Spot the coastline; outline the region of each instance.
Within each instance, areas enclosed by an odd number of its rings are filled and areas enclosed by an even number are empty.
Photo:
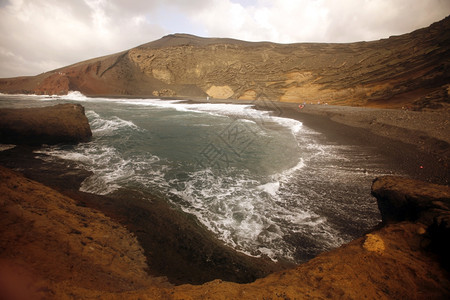
[[[135,235],[147,258],[148,273],[153,277],[167,276],[172,284],[199,284],[219,278],[226,281],[243,282],[254,282],[258,278],[264,278],[257,281],[257,285],[263,282],[273,282],[282,277],[278,271],[285,270],[296,270],[292,264],[274,264],[268,259],[253,259],[226,247],[203,228],[192,218],[175,210],[162,199],[154,198],[144,202],[141,195],[132,195],[119,192],[113,197],[98,196],[79,192],[77,187],[89,173],[72,167],[62,160],[59,164],[50,165],[44,161],[37,159],[29,147],[20,147],[0,152],[1,164],[20,171],[28,177],[51,187],[76,201],[77,205],[95,211],[100,211],[113,220],[119,223]],[[335,117],[333,107],[319,106],[298,110],[298,104],[280,102],[277,108],[268,103],[243,102],[238,100],[226,103],[256,104],[256,109],[269,109],[277,116],[297,119],[305,125],[325,135],[336,142],[377,147],[381,153],[391,155],[394,169],[403,170],[412,178],[439,183],[448,184],[448,166],[442,163],[448,150],[440,144],[430,144],[429,148],[411,145],[401,140],[401,135],[389,134],[390,129],[394,134],[398,131],[387,128],[381,136],[370,128],[370,121],[366,120],[363,112],[358,115],[353,112],[353,108],[338,108],[339,118]],[[237,288],[236,283],[223,283],[217,280],[210,283],[210,287]],[[359,245],[365,238],[360,238],[333,251],[339,252]],[[354,116],[353,122],[361,125],[342,124],[349,121],[344,116]],[[181,292],[191,287],[183,285],[176,289]],[[297,267],[299,270],[315,263],[306,263]],[[387,234],[396,234],[394,229],[388,229]],[[203,266],[203,270],[195,270],[199,264]],[[322,258],[330,256],[326,253],[318,256]],[[418,168],[418,162],[427,168]],[[131,292],[128,296],[132,297],[137,293]],[[412,123],[418,119],[410,119]],[[274,272],[274,275],[266,276]]]
[[[266,276],[272,272],[294,267],[293,263],[280,261],[275,263],[267,257],[260,258],[248,256],[229,247],[219,240],[193,217],[177,209],[161,196],[140,193],[122,189],[106,196],[87,193],[78,191],[82,181],[91,174],[87,171],[78,168],[72,163],[60,159],[49,162],[44,159],[46,155],[33,153],[34,148],[20,146],[0,152],[0,165],[18,171],[28,178],[43,184],[76,201],[77,205],[101,212],[125,227],[136,236],[144,251],[148,264],[148,275],[160,277],[164,276],[173,284],[201,284],[215,279],[219,279],[242,283],[247,283]]]
[[[360,146],[367,146],[373,148],[374,152],[388,158],[394,169],[411,178],[439,184],[450,185],[450,111],[446,110],[416,111],[410,111],[397,109],[311,104],[307,104],[302,108],[298,107],[303,103],[283,102],[277,102],[265,100],[225,100],[183,99],[192,103],[216,103],[254,105],[254,109],[268,111],[275,117],[289,118],[299,121],[304,125],[324,135],[328,139],[339,144],[346,144]],[[427,124],[426,128],[422,124]]]
[[[287,117],[292,117],[300,121],[305,125],[325,134],[329,138],[338,142],[372,147],[374,151],[389,159],[392,168],[411,178],[434,183],[446,185],[450,184],[450,113],[445,111],[421,112],[374,108],[351,107],[320,105],[307,105],[302,109],[298,109],[298,103],[294,105],[287,105],[289,111],[283,110]],[[427,124],[427,128],[422,128],[420,124]]]

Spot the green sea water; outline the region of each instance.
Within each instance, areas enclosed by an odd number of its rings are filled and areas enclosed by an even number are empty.
[[[68,160],[93,173],[81,185],[81,191],[104,195],[120,190],[131,190],[150,195],[155,194],[162,196],[178,208],[194,216],[221,240],[238,250],[254,256],[266,255],[275,260],[280,258],[302,262],[321,252],[338,246],[360,235],[378,223],[380,218],[375,199],[370,196],[370,184],[374,177],[388,172],[382,157],[375,156],[369,149],[331,142],[322,134],[304,126],[301,122],[253,109],[252,105],[213,103],[193,103],[177,100],[88,98],[77,92],[73,92],[66,96],[17,96],[0,95],[0,107],[36,107],[68,102],[83,104],[93,132],[92,141],[75,145],[46,146],[37,152],[49,155],[49,159],[55,158]]]

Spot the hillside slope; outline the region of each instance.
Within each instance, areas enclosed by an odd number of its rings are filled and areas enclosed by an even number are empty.
[[[71,90],[77,90],[87,95],[119,95],[169,97],[208,97],[222,99],[263,99],[293,102],[318,102],[336,104],[392,107],[413,106],[417,108],[449,108],[450,74],[450,16],[446,19],[414,32],[377,41],[342,44],[309,43],[287,44],[278,44],[266,42],[248,42],[230,39],[204,38],[183,34],[168,35],[160,39],[123,52],[82,62],[32,77],[0,79],[0,92],[9,93],[63,94]]]

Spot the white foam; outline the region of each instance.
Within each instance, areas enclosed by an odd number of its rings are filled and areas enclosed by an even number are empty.
[[[280,186],[289,182],[290,182],[295,175],[295,173],[305,167],[305,164],[303,158],[300,158],[297,164],[289,169],[285,170],[280,173],[274,174],[271,176],[272,180],[272,182],[267,183],[258,187],[258,189],[264,191],[274,197],[276,196],[280,188]]]
[[[303,128],[301,122],[293,119],[271,116],[270,112],[261,110],[254,109],[254,105],[244,104],[212,103],[189,103],[185,100],[172,100],[150,99],[141,99],[137,100],[123,99],[112,99],[113,101],[125,104],[143,106],[149,106],[163,108],[168,108],[180,111],[202,113],[207,113],[216,116],[230,116],[243,119],[241,121],[257,124],[259,125],[272,122],[284,127],[291,129],[292,133],[294,136],[300,132]]]
[[[69,91],[67,95],[64,95],[59,98],[64,99],[78,101],[88,101],[93,99],[85,96],[85,95],[78,91]]]
[[[294,119],[278,117],[271,117],[272,120],[276,122],[285,127],[290,128],[293,135],[295,136],[303,129],[303,125],[301,122]]]
[[[279,192],[282,183],[287,182],[292,174],[304,166],[302,161],[282,174],[278,174],[278,180],[262,183],[248,174],[237,173],[229,174],[223,171],[219,174],[209,169],[199,171],[189,174],[189,178],[177,189],[172,188],[171,191],[186,202],[179,207],[186,212],[195,215],[205,226],[218,235],[224,242],[240,251],[253,256],[266,255],[275,260],[281,257],[293,259],[294,250],[293,246],[283,240],[283,236],[296,231],[303,230],[307,227],[313,231],[315,226],[327,222],[325,218],[320,218],[305,210],[299,205],[292,207],[286,206],[282,196]],[[278,220],[285,220],[281,224]],[[325,230],[333,230],[329,228]]]
[[[157,111],[161,108],[222,116],[249,123],[248,127],[252,129],[259,126],[261,133],[268,132],[268,137],[279,133],[270,130],[279,130],[281,126],[288,129],[281,132],[284,141],[290,141],[289,129],[297,142],[298,152],[293,143],[288,155],[299,156],[294,166],[270,175],[257,175],[245,169],[234,170],[232,167],[225,170],[206,169],[186,172],[185,166],[179,166],[153,155],[140,152],[124,159],[121,153],[107,142],[121,136],[125,130],[142,130],[132,122],[115,117],[103,117],[91,110],[86,111],[95,137],[92,142],[75,146],[75,150],[66,150],[59,148],[52,148],[45,153],[78,162],[94,174],[82,183],[82,190],[99,194],[111,193],[123,186],[140,189],[152,192],[157,191],[171,196],[170,200],[184,211],[193,215],[223,241],[237,250],[253,256],[266,255],[275,260],[281,257],[292,259],[296,250],[286,237],[295,234],[316,240],[319,248],[327,249],[338,246],[343,242],[343,234],[332,227],[325,217],[314,207],[322,202],[333,203],[334,197],[325,187],[327,182],[339,182],[336,178],[349,175],[328,162],[343,161],[336,153],[336,145],[317,145],[318,134],[302,126],[302,123],[295,120],[271,116],[269,112],[256,110],[250,105],[208,103],[191,104],[181,100],[84,98],[76,93],[73,98],[79,98],[85,101],[114,103],[116,109],[121,105],[152,106]],[[315,162],[323,162],[320,170],[312,171]],[[174,176],[179,167],[183,170],[183,176]],[[336,175],[330,169],[339,171],[340,175]],[[204,126],[207,124],[197,124],[193,126]]]
[[[284,171],[280,174],[280,177],[286,179],[290,177],[296,172],[301,169],[305,167],[305,164],[303,158],[300,158],[297,164],[291,168]]]
[[[121,182],[125,182],[129,181],[130,177],[137,176],[135,180],[144,182],[143,177],[136,175],[136,171],[147,170],[150,174],[151,166],[154,162],[158,162],[159,158],[146,152],[142,160],[136,159],[134,162],[129,159],[124,159],[119,151],[112,146],[98,142],[95,139],[91,142],[77,145],[72,149],[61,148],[57,146],[49,147],[34,152],[38,153],[42,153],[81,164],[83,168],[93,173],[93,175],[87,178],[81,185],[81,191],[104,195],[113,192],[122,186]],[[94,137],[101,137],[110,136],[122,129],[128,129],[140,131],[141,129],[132,122],[124,120],[114,116],[109,119],[103,118],[94,111],[90,110],[85,113],[90,121]],[[155,174],[155,177],[163,175],[161,174]]]
[[[286,118],[271,116],[270,112],[261,110],[254,109],[254,105],[248,104],[207,103],[189,103],[185,100],[172,100],[150,99],[136,99],[114,98],[97,98],[88,97],[78,91],[69,91],[67,95],[57,96],[59,95],[13,95],[16,96],[37,98],[44,101],[53,100],[68,100],[84,102],[111,102],[131,105],[144,106],[149,106],[163,108],[170,108],[178,111],[182,111],[202,113],[206,113],[217,116],[230,116],[240,118],[245,122],[252,122],[259,125],[272,122],[291,129],[294,136],[300,132],[302,128],[302,123],[296,120]]]
[[[12,149],[16,147],[16,145],[8,144],[0,144],[0,151],[4,151]]]
[[[155,171],[152,166],[155,163],[160,161],[159,157],[147,153],[140,160],[134,161],[130,159],[124,159],[118,151],[114,147],[98,145],[92,143],[80,144],[74,150],[68,149],[62,149],[57,146],[47,148],[35,151],[35,153],[41,153],[78,163],[85,169],[93,174],[84,180],[81,185],[80,190],[86,192],[103,195],[110,194],[131,181],[146,185],[149,179],[159,184],[163,187],[167,185],[162,184],[165,169],[160,167]],[[141,174],[143,170],[145,175]]]
[[[93,111],[86,111],[86,115],[90,121],[91,128],[94,136],[107,136],[112,134],[116,131],[122,129],[142,130],[131,121],[124,120],[115,116],[114,116],[109,119],[105,119]]]
[[[186,100],[172,100],[150,99],[136,99],[132,100],[126,99],[117,99],[116,102],[119,102],[125,104],[141,106],[150,106],[164,108],[170,108],[175,109],[179,108],[179,110],[183,110],[183,106],[176,106],[175,104],[184,102]]]
[[[271,182],[258,186],[257,189],[261,190],[271,195],[272,196],[276,196],[277,193],[280,187],[280,182],[278,181],[274,182]]]

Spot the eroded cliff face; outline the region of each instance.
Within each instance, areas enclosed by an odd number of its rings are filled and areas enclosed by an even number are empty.
[[[283,101],[397,107],[414,104],[417,108],[440,108],[448,106],[449,96],[450,17],[412,33],[378,41],[343,44],[329,44],[307,43],[297,44],[253,43],[229,39],[210,39],[181,34],[170,35],[158,40],[121,53],[87,61],[29,78],[5,79],[0,80],[0,90],[4,92],[17,92],[53,94],[63,94],[71,90],[78,90],[87,95],[131,95],[195,97],[207,97],[223,99],[263,99]]]

